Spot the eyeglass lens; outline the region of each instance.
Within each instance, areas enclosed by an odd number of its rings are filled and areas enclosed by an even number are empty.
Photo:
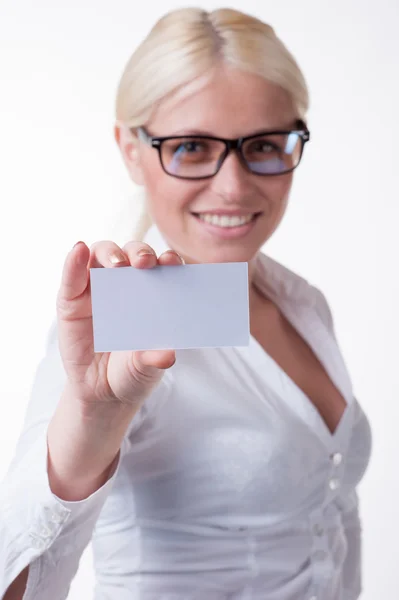
[[[182,177],[193,178],[210,176],[216,173],[225,154],[225,143],[216,140],[204,139],[197,137],[187,137],[170,139],[163,142],[161,149],[161,157],[164,168],[170,174]],[[246,164],[251,171],[258,174],[280,174],[290,171],[296,167],[300,161],[302,149],[302,140],[300,135],[295,132],[284,134],[267,134],[246,139],[241,148],[242,156]]]

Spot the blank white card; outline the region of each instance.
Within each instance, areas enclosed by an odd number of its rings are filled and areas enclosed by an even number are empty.
[[[90,273],[93,316],[94,348],[96,352],[157,349],[179,349],[208,347],[247,346],[249,342],[249,316],[248,263],[216,263],[174,266],[159,266],[149,269],[139,269],[132,267],[104,268],[91,268]]]

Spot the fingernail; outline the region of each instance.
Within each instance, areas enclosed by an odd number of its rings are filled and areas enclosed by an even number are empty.
[[[176,252],[173,250],[166,250],[165,253],[169,253],[174,255],[178,257],[183,265],[185,265],[186,264],[184,258]]]
[[[124,262],[126,262],[127,259],[126,258],[123,254],[118,252],[115,252],[111,254],[109,259],[112,264],[116,264]]]
[[[144,256],[154,256],[154,252],[151,251],[145,248],[142,248],[137,252],[137,256],[141,257]]]
[[[72,249],[74,249],[80,244],[84,242],[81,241],[79,241],[75,243]]]

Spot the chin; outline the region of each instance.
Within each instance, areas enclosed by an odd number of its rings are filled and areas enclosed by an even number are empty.
[[[264,235],[269,232],[263,232],[263,236],[259,230],[239,239],[218,239],[218,237],[213,235],[200,236],[188,235],[179,236],[180,238],[175,237],[176,242],[170,245],[176,252],[182,255],[187,264],[198,263],[217,263],[240,262],[248,262],[252,261],[270,235]]]
[[[277,223],[273,223],[270,218],[260,217],[243,226],[226,229],[205,223],[199,223],[196,218],[196,227],[191,230],[189,235],[185,231],[184,242],[181,246],[185,246],[187,256],[189,255],[193,258],[192,262],[208,263],[225,262],[250,262],[256,255],[277,227]]]
[[[258,248],[252,251],[247,248],[229,249],[230,248],[222,249],[219,248],[214,250],[210,249],[206,251],[197,252],[192,260],[189,259],[185,262],[206,263],[217,263],[240,262],[250,262],[255,257],[259,250]]]

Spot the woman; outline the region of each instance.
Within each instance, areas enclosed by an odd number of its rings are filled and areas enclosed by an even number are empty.
[[[361,592],[361,545],[356,488],[366,469],[370,453],[370,428],[356,398],[335,338],[330,310],[321,291],[259,251],[280,224],[286,209],[294,170],[299,165],[309,134],[305,122],[308,100],[306,84],[296,62],[268,25],[237,11],[186,9],[170,13],[160,20],[128,62],[118,90],[115,136],[131,178],[144,187],[148,211],[153,223],[144,242],[129,242],[122,248],[107,240],[88,247],[80,241],[66,257],[57,303],[57,326],[50,338],[47,354],[37,372],[24,430],[3,488],[1,511],[1,592],[9,599],[65,599],[85,547],[92,539],[97,582],[95,598],[151,600],[182,599],[355,600]],[[249,262],[251,337],[249,348],[154,351],[94,354],[88,268],[129,266],[143,269],[178,264],[242,261]]]

